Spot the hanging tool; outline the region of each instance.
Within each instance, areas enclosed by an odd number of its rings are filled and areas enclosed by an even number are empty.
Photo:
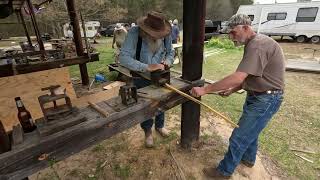
[[[122,104],[123,104],[127,106],[134,104],[138,102],[137,97],[137,90],[136,86],[132,85],[124,85],[120,87],[119,92],[120,98],[121,96]]]
[[[225,120],[233,126],[235,127],[239,127],[238,125],[233,122],[228,118],[212,108],[204,103],[193,97],[179,90],[168,84],[166,84],[163,86],[183,96],[192,101],[201,105],[202,105],[207,108],[211,111],[215,113],[217,115]]]

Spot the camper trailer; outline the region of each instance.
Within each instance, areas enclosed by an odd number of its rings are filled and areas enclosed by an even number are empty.
[[[100,27],[100,22],[98,21],[87,21],[89,22],[85,22],[85,25],[86,37],[91,38],[92,38],[97,34],[98,30]],[[64,36],[68,38],[72,38],[73,36],[70,24],[68,23],[67,23],[63,25],[63,28]],[[80,22],[81,37],[84,37],[83,28],[82,29],[82,25]]]
[[[320,2],[309,2],[307,3],[292,3],[270,4],[241,5],[238,10],[237,14],[244,14],[248,15],[251,19],[254,30],[260,33],[265,34],[271,36],[288,36],[301,43],[309,40],[313,43],[320,43]]]

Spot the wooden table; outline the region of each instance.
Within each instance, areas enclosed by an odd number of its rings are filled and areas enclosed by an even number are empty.
[[[188,100],[165,88],[152,85],[138,90],[143,96],[139,96],[138,103],[131,106],[124,106],[121,102],[120,96],[96,104],[109,114],[109,117],[104,117],[98,112],[88,106],[80,109],[77,113],[72,114],[72,117],[65,117],[55,120],[58,123],[66,123],[65,121],[80,119],[77,123],[67,128],[60,128],[45,134],[39,136],[38,132],[27,136],[23,144],[8,152],[0,155],[0,180],[15,179],[21,179],[33,174],[49,166],[51,161],[60,161],[93,145],[97,144],[110,137],[142,122],[146,119],[152,118],[159,113],[167,110]],[[201,84],[190,84],[182,80],[175,78],[171,78],[171,85],[183,91],[188,91],[194,86],[198,86]],[[43,127],[39,127],[41,133]],[[44,159],[39,157],[45,157]]]
[[[183,52],[181,51],[183,50],[179,51],[179,49],[183,47],[182,44],[172,44],[172,46],[175,52],[175,57],[178,57],[179,62],[181,65],[182,67],[182,58],[180,52]]]

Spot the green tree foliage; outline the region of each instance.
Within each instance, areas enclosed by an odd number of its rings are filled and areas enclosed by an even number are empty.
[[[236,13],[240,5],[251,4],[253,3],[253,0],[211,0],[207,0],[207,2],[206,15],[208,19],[220,21],[228,20],[232,15]]]
[[[136,22],[137,19],[152,10],[160,11],[167,15],[167,19],[178,19],[182,24],[183,10],[183,0],[76,0],[76,6],[79,11],[81,11],[85,21],[96,20],[102,22],[103,26],[118,22]],[[62,25],[70,20],[69,19],[66,8],[65,0],[56,0],[48,4],[43,5],[44,8],[41,13],[37,14],[36,17],[38,21],[41,32],[49,32],[55,34],[55,36],[62,35]],[[241,4],[252,4],[254,0],[207,0],[206,17],[207,19],[216,20],[227,20],[235,13]],[[15,31],[6,31],[9,36],[16,36]],[[31,0],[35,4],[43,2],[43,0]],[[27,15],[26,18],[27,24],[30,24],[30,19]],[[9,28],[16,26],[16,27],[12,29],[21,28],[19,25],[14,25]],[[16,21],[16,17],[12,18]],[[0,32],[0,35],[5,33]],[[0,30],[3,30],[0,26]]]

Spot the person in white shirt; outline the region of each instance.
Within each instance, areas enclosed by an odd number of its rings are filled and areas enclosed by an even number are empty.
[[[120,23],[117,23],[113,35],[113,40],[112,47],[114,50],[114,44],[116,44],[117,49],[115,51],[115,63],[118,64],[119,62],[119,58],[121,47],[123,43],[125,40],[127,33],[126,27],[125,29]]]

